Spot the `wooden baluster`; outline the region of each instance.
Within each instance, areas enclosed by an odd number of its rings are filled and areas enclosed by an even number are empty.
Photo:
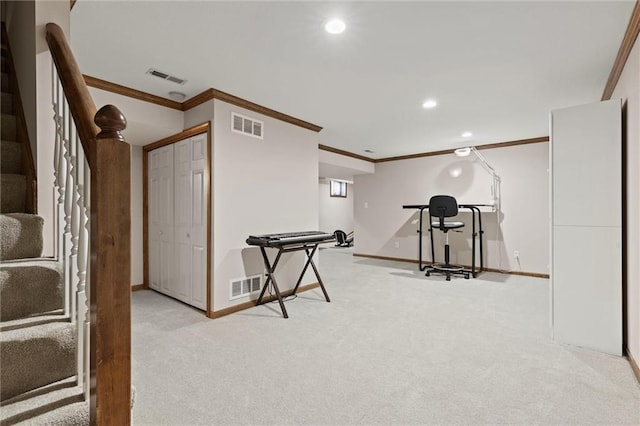
[[[92,424],[130,425],[131,367],[131,340],[130,235],[130,148],[120,133],[126,126],[126,119],[115,106],[107,105],[97,112],[94,121],[101,129],[92,148],[91,165],[91,287],[90,291],[91,309],[91,382],[95,389],[91,397],[90,411]]]

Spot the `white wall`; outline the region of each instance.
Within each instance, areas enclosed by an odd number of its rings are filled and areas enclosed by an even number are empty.
[[[127,127],[123,132],[125,139],[131,146],[131,286],[143,284],[143,181],[142,146],[182,131],[184,122],[184,112],[95,88],[90,87],[89,91],[98,109],[107,104],[115,105],[123,114],[127,120]]]
[[[214,114],[214,101],[210,100],[190,109],[184,113],[184,127],[185,129],[193,127],[204,123],[213,120]]]
[[[490,203],[491,177],[473,157],[459,158],[449,154],[386,162],[376,163],[376,174],[355,176],[354,220],[355,236],[355,253],[416,260],[418,253],[418,211],[402,209],[405,204],[426,204],[432,195],[447,194],[455,196],[460,203]],[[483,227],[485,231],[485,266],[501,270],[548,274],[549,234],[548,143],[540,143],[482,150],[482,154],[495,169],[502,180],[502,222],[499,232],[496,226],[497,214],[483,213]],[[463,212],[458,216],[468,224],[463,233],[453,233],[450,237],[452,261],[467,265],[471,264],[470,213]],[[423,259],[430,260],[430,247],[427,232],[423,238]],[[436,238],[436,258],[442,257],[442,243]],[[515,250],[519,251],[520,262],[516,262],[513,256]],[[425,211],[424,227],[428,227],[428,215]]]
[[[230,280],[264,273],[264,268],[259,249],[247,245],[245,241],[249,235],[257,234],[312,230],[318,229],[318,148],[317,133],[217,100],[203,104],[185,113],[185,127],[189,127],[212,119],[213,132],[212,143],[212,254],[212,305],[214,312],[246,301],[250,298],[230,300]],[[290,289],[294,286],[303,265],[304,253],[297,252],[283,255],[276,274],[280,290]],[[231,132],[231,115],[232,111],[264,122],[264,140]],[[312,272],[307,272],[301,285],[317,282]],[[275,256],[275,250],[270,250],[271,256]]]
[[[619,98],[623,100],[626,122],[626,143],[624,148],[626,152],[626,191],[623,195],[623,199],[626,200],[626,215],[627,219],[624,225],[626,232],[626,317],[627,329],[624,338],[629,351],[636,363],[640,363],[640,264],[638,260],[640,256],[640,122],[640,44],[636,41],[620,78],[611,98]]]
[[[339,229],[348,233],[353,231],[353,212],[354,186],[351,184],[347,184],[347,198],[335,197],[330,197],[329,182],[328,180],[319,183],[319,230],[327,232],[332,232]]]
[[[36,32],[35,28],[36,14],[35,1],[2,1],[6,11],[5,20],[13,57],[20,92],[22,99],[24,113],[35,162],[37,151],[37,128],[36,115],[37,105],[35,80],[36,82]]]
[[[143,254],[143,169],[142,160],[143,152],[142,147],[133,145],[131,147],[131,247],[131,286],[143,284],[144,279],[143,268],[144,259]]]
[[[354,175],[361,174],[375,173],[375,165],[372,161],[367,161],[328,151],[321,149],[319,152],[319,172],[321,177],[351,180]]]
[[[115,105],[123,114],[127,120],[127,127],[122,133],[129,144],[141,146],[151,143],[182,131],[184,123],[184,112],[143,101],[95,88],[90,86],[89,91],[98,110],[106,104]]]

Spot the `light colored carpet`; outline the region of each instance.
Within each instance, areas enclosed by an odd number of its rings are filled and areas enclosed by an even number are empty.
[[[0,175],[0,212],[4,213],[25,212],[25,201],[26,179],[25,175],[11,174],[3,174]]]
[[[74,375],[76,366],[76,335],[74,325],[68,322],[61,322],[53,318],[50,322],[28,327],[4,329],[0,334],[0,360],[3,367],[0,371],[0,400],[12,398],[22,393]],[[26,321],[32,325],[31,320]]]
[[[447,424],[640,424],[640,388],[626,359],[554,343],[549,336],[548,280],[491,273],[481,274],[477,279],[445,281],[443,276],[426,277],[412,264],[352,257],[350,249],[328,248],[320,252],[320,270],[332,302],[325,302],[319,289],[303,293],[286,304],[290,319],[282,319],[277,303],[265,305],[214,320],[206,319],[202,313],[150,290],[133,293],[133,384],[138,388],[132,422],[137,425],[254,424],[364,425]]]
[[[16,119],[15,115],[8,114],[2,113],[0,116],[0,138],[3,140],[12,141],[16,141]]]
[[[73,377],[56,382],[35,390],[30,391],[2,403],[0,426],[19,425],[46,425],[83,426],[89,424],[89,408],[87,403],[83,401],[82,390],[75,383],[75,378]]]
[[[26,259],[4,262],[0,262],[0,320],[5,321],[28,317],[32,315],[44,313],[64,307],[64,279],[62,263],[49,259]]]
[[[42,217],[35,215],[24,213],[12,213],[10,214],[0,214],[0,260],[7,260],[38,257],[42,255],[43,247],[43,235],[42,233],[44,221]]]
[[[13,114],[14,110],[13,109],[13,97],[12,93],[2,92],[0,96],[0,113],[9,114]]]
[[[63,305],[63,283],[62,265],[49,259],[34,259],[42,254],[42,218],[21,213],[0,215],[0,260],[0,298],[0,426],[19,424],[34,425],[84,425],[89,423],[88,404],[82,400],[82,392],[70,378],[62,385],[54,382],[76,375],[76,328],[60,311]],[[16,118],[13,114],[13,94],[4,93],[8,88],[7,75],[3,72],[0,129],[1,148],[0,153],[0,213],[25,212],[25,176],[21,174],[21,146],[15,142],[16,130]],[[4,48],[0,63],[3,71],[7,68]]]
[[[0,143],[0,172],[4,174],[21,174],[22,170],[21,163],[21,154],[22,156],[21,144],[17,142],[1,140]],[[3,93],[2,100],[4,106],[6,98]]]
[[[0,87],[3,92],[7,92],[9,89],[9,78],[8,73],[7,73],[3,71],[0,75]]]

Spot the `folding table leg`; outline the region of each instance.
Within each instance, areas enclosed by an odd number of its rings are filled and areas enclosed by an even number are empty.
[[[318,282],[324,294],[326,301],[330,302],[328,294],[323,284],[318,271],[312,259],[318,247],[318,244],[315,244],[310,253],[309,250],[310,247],[305,247],[305,252],[307,256],[307,260],[300,276],[293,290],[293,294],[296,294],[298,288],[309,265],[311,265],[318,280]]]
[[[311,259],[311,257],[309,257],[310,263],[313,269],[318,280],[318,282],[322,290],[324,295],[327,302],[330,302],[330,299],[321,279],[318,271],[314,263]],[[307,254],[308,256],[308,251]]]
[[[280,249],[276,258],[274,262],[273,266],[270,265],[269,260],[266,254],[264,247],[260,247],[263,258],[264,263],[267,270],[267,275],[268,277],[263,287],[259,297],[255,305],[259,305],[262,303],[262,299],[269,284],[273,286],[284,318],[288,318],[288,315],[273,273],[276,267],[282,253],[282,249]]]

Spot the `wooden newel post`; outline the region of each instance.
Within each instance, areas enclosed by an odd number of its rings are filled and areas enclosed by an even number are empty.
[[[97,111],[93,122],[102,130],[96,137],[91,160],[91,262],[90,266],[91,358],[91,399],[90,404],[91,424],[106,425],[130,425],[131,363],[131,353],[130,210],[130,148],[119,131],[126,129],[126,119],[116,107],[108,104]]]

